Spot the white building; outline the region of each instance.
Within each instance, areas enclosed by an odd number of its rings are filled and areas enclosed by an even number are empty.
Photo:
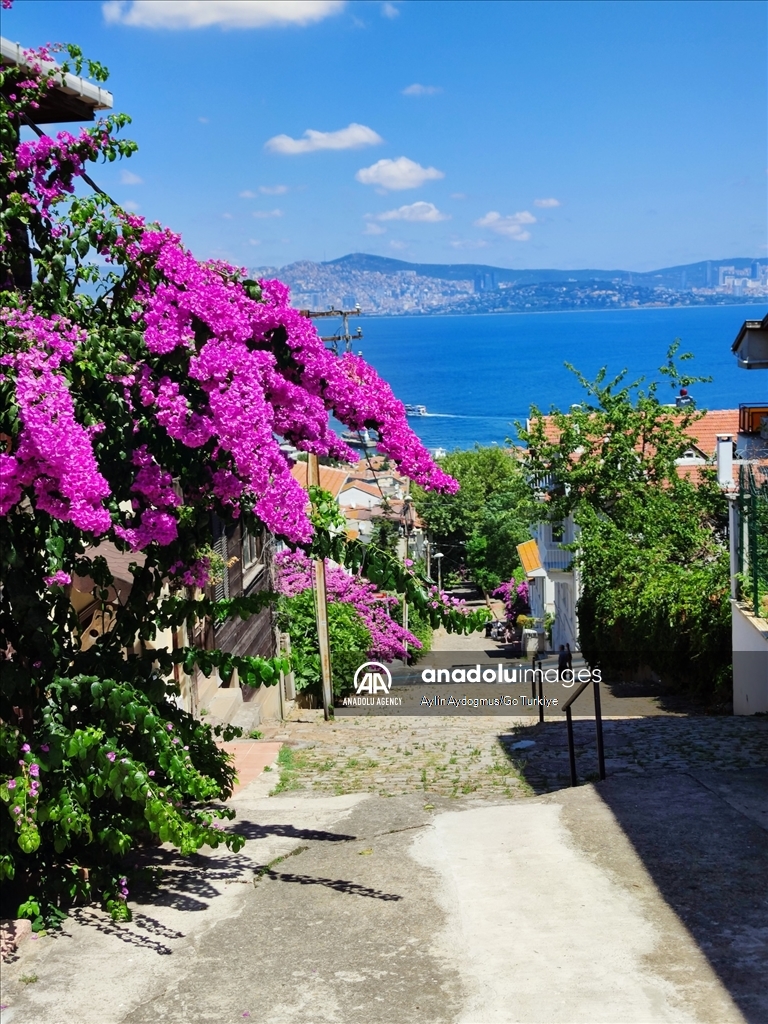
[[[572,650],[579,650],[576,608],[581,589],[580,575],[573,563],[574,553],[566,547],[578,541],[578,527],[570,515],[562,524],[555,524],[547,522],[540,523],[533,529],[533,540],[518,547],[529,584],[529,600],[532,616],[543,625],[548,615],[554,617],[551,636],[553,650],[558,651],[561,645],[569,644]]]
[[[532,540],[517,548],[529,583],[529,600],[532,615],[543,626],[547,615],[554,618],[551,636],[552,648],[556,651],[567,642],[573,651],[580,649],[578,632],[577,607],[583,584],[570,546],[578,543],[579,529],[570,515],[563,523],[542,522],[532,529]],[[768,403],[743,404],[739,409],[708,411],[690,426],[691,445],[677,461],[678,475],[695,481],[704,468],[717,466],[721,485],[732,494],[736,489],[740,466],[750,462],[768,461]],[[768,316],[762,321],[748,321],[732,347],[742,366],[768,368]],[[741,650],[751,632],[740,629],[737,639],[734,632],[734,651]],[[764,710],[768,710],[768,663],[766,663],[766,690]],[[552,440],[557,429],[551,421],[548,430]],[[746,612],[734,605],[734,618]],[[755,664],[754,659],[746,659],[744,663]],[[768,625],[761,620],[758,624],[761,628]]]

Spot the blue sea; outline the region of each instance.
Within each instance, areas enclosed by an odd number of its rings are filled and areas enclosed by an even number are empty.
[[[630,380],[642,375],[659,380],[658,367],[665,363],[667,348],[677,338],[681,339],[681,351],[692,351],[696,358],[681,365],[687,373],[713,377],[712,382],[690,388],[699,408],[736,408],[740,402],[768,401],[768,372],[739,370],[730,348],[744,320],[761,318],[768,310],[768,305],[755,305],[461,316],[373,317],[353,321],[363,327],[363,340],[356,346],[405,403],[426,405],[429,416],[408,421],[428,447],[456,448],[505,442],[515,436],[514,420],[525,420],[532,403],[547,412],[553,406],[565,410],[583,397],[579,383],[563,363],[570,362],[591,380],[604,364],[612,376],[627,367]],[[659,391],[663,401],[673,401],[674,393],[665,379]]]

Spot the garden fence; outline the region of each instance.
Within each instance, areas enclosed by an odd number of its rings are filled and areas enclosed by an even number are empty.
[[[751,604],[756,614],[768,618],[768,465],[751,465],[740,467],[738,506],[742,528],[738,532],[738,563],[740,571],[740,582],[741,596]]]

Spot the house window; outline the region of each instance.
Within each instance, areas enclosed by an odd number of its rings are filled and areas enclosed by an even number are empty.
[[[247,588],[265,568],[263,559],[264,547],[264,530],[253,531],[243,526],[242,555],[243,589]]]
[[[213,520],[214,550],[221,560],[223,566],[220,577],[214,585],[214,599],[218,601],[226,599],[230,597],[228,562],[228,547],[226,533],[222,521],[214,515]]]
[[[563,521],[552,523],[552,528],[551,530],[553,543],[562,543],[564,538],[564,526]]]

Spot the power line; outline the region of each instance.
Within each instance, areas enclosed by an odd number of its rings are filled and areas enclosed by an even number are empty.
[[[335,354],[339,356],[339,345],[343,343],[345,353],[352,353],[352,341],[362,340],[362,328],[358,326],[354,334],[350,333],[348,318],[354,316],[360,316],[362,313],[360,305],[356,304],[353,310],[336,309],[332,307],[324,311],[301,310],[302,314],[310,319],[327,318],[342,318],[341,328],[331,336],[321,337],[321,341],[331,346]]]

